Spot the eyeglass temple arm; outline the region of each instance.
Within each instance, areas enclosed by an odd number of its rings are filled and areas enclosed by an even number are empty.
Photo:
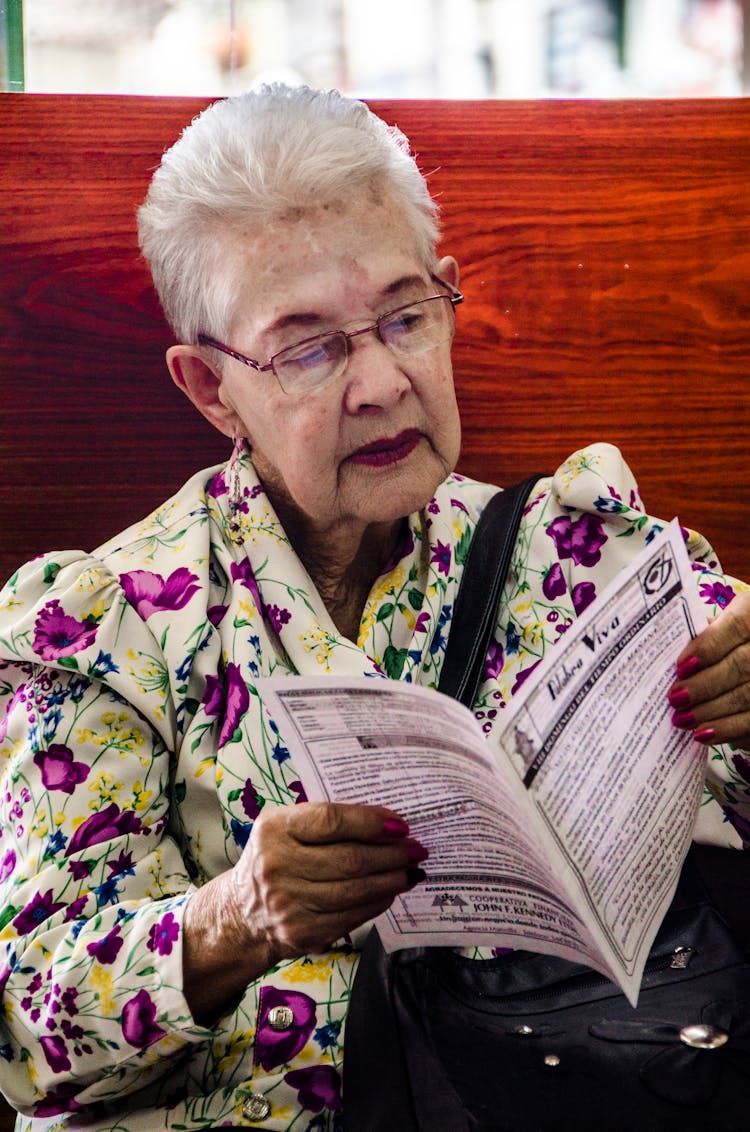
[[[450,299],[453,306],[456,306],[464,301],[464,296],[458,289],[449,282],[442,279],[433,273],[430,273],[430,276],[433,281],[446,288],[450,293]]]
[[[215,348],[227,355],[247,366],[261,372],[269,367],[261,365],[255,361],[240,353],[235,351],[206,334],[200,333],[197,337],[198,344]]]

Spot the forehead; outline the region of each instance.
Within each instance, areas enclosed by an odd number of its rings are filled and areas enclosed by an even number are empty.
[[[235,327],[245,335],[261,336],[280,320],[297,314],[320,318],[320,322],[361,316],[379,305],[392,283],[400,278],[418,276],[426,279],[427,269],[418,252],[417,239],[403,207],[388,198],[377,199],[362,193],[347,201],[337,201],[281,217],[259,231],[247,230],[235,244],[237,291]]]

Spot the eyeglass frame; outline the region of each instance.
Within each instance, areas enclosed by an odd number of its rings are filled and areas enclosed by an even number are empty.
[[[433,295],[404,304],[378,317],[372,324],[351,332],[340,330],[331,330],[305,338],[293,343],[272,355],[267,364],[261,364],[248,356],[231,348],[203,332],[199,332],[196,338],[196,344],[216,349],[228,356],[261,373],[272,371],[281,389],[288,395],[275,368],[275,359],[282,354],[319,339],[334,335],[342,335],[346,341],[346,359],[347,365],[350,355],[349,341],[363,334],[375,332],[384,346],[391,348],[380,337],[380,324],[400,311],[440,298],[449,300],[453,311],[464,299],[463,294],[450,283],[430,273],[430,278],[436,283],[447,288],[450,293],[446,295]]]

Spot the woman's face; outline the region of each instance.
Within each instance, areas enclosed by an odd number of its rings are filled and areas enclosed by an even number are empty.
[[[284,393],[272,372],[259,373],[227,358],[217,396],[228,414],[222,430],[247,437],[252,448],[254,465],[274,504],[287,516],[290,510],[316,530],[390,522],[424,506],[458,460],[460,429],[450,361],[450,339],[424,354],[397,358],[373,333],[354,338],[346,371],[328,385],[300,396]],[[421,262],[405,215],[391,202],[362,194],[340,207],[330,207],[277,223],[250,238],[240,251],[242,284],[228,341],[231,347],[263,363],[279,350],[324,331],[360,329],[391,309],[442,291]],[[456,262],[448,258],[437,265],[437,275],[457,283]]]

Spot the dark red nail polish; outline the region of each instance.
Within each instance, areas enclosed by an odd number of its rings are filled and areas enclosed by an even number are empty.
[[[685,688],[671,690],[668,695],[668,702],[672,708],[677,709],[685,707],[689,705],[691,699],[690,692]]]
[[[710,744],[714,742],[716,738],[716,731],[712,728],[708,727],[706,728],[702,728],[694,732],[694,738],[698,741],[705,744]]]
[[[410,863],[419,863],[427,859],[429,855],[429,849],[418,843],[413,843],[407,847],[407,858]]]
[[[677,727],[694,727],[696,723],[696,720],[693,712],[689,711],[675,711],[672,716],[672,724]]]
[[[386,836],[393,837],[402,837],[408,834],[409,828],[407,824],[400,819],[390,818],[386,818],[383,822],[383,831]]]
[[[692,656],[681,663],[677,665],[676,672],[677,678],[681,680],[686,679],[695,674],[701,668],[701,662],[698,657]]]
[[[415,886],[417,884],[426,879],[426,873],[422,868],[411,867],[406,870],[407,881],[410,888]]]

